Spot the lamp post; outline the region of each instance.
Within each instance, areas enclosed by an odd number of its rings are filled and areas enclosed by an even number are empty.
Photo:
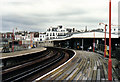
[[[106,57],[106,28],[107,24],[105,24],[105,41],[104,45],[105,45],[104,53],[104,57]]]
[[[111,53],[111,0],[109,0],[109,54],[108,67],[108,80],[110,80],[111,82],[112,78],[112,66]]]
[[[98,24],[101,25],[101,24],[105,25],[105,35],[104,46],[105,46],[104,51],[104,57],[106,57],[106,28],[107,24],[101,23]]]

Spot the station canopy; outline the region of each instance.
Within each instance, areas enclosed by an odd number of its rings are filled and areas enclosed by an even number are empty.
[[[81,33],[74,33],[72,36],[60,39],[54,39],[51,41],[58,41],[70,39],[75,38],[105,38],[105,33],[103,32],[85,32]],[[111,38],[119,38],[119,35],[117,34],[111,34]],[[106,38],[109,38],[109,33],[106,33]]]

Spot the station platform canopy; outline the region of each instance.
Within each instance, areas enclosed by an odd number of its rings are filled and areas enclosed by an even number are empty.
[[[74,38],[105,38],[105,33],[103,32],[84,32],[82,33],[76,33],[72,34],[72,36],[60,39],[53,39],[49,41],[60,41]],[[119,38],[119,35],[117,34],[111,34],[111,38]],[[109,38],[109,33],[106,33],[106,38]]]
[[[105,38],[105,33],[103,32],[85,32],[83,33],[73,34],[72,38]],[[111,34],[111,38],[119,38],[118,34]],[[109,38],[109,33],[106,33],[106,38]]]

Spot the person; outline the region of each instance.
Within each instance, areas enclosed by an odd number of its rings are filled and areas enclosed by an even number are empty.
[[[30,45],[29,44],[28,49],[31,49]]]
[[[92,47],[90,45],[89,50],[92,50]]]
[[[91,45],[89,48],[88,46],[88,51],[91,51],[92,49]]]

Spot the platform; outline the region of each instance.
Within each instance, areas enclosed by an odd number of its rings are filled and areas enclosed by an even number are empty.
[[[104,58],[104,57],[96,53],[91,52],[81,51],[75,50],[76,52],[76,56],[68,63],[62,67],[49,74],[44,77],[40,78],[42,77],[37,78],[36,81],[43,80],[96,80],[100,81],[105,80],[103,81],[108,80],[108,74],[107,69],[108,71],[107,65],[108,67],[107,62]],[[113,76],[113,80],[118,81],[115,75]]]
[[[35,48],[21,51],[17,51],[8,53],[2,53],[2,57],[0,57],[0,59],[3,59],[13,57],[19,56],[26,55],[33,53],[40,52],[46,50],[46,48],[42,47],[38,48]]]

